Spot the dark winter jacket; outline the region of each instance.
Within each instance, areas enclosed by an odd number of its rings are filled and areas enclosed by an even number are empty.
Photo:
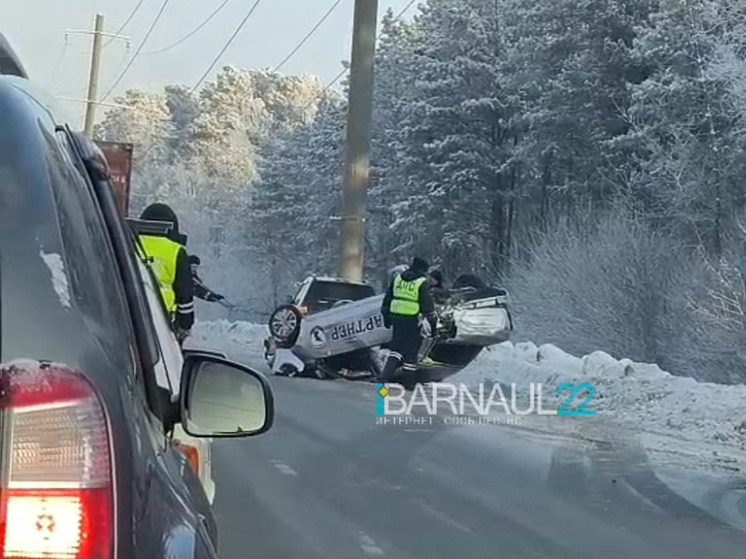
[[[224,299],[223,296],[209,289],[199,276],[196,271],[191,271],[194,288],[194,295],[199,298],[208,302],[216,302]]]
[[[437,319],[435,312],[435,306],[426,282],[423,282],[419,290],[419,300],[420,312],[430,323],[432,332],[436,330]],[[393,290],[395,277],[393,278],[388,287],[383,300],[381,310],[384,320],[385,325],[389,327],[391,320],[390,306],[393,299]],[[404,281],[412,281],[426,276],[409,268],[400,275]]]

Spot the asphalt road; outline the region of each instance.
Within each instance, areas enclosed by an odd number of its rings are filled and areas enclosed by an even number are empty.
[[[563,440],[508,426],[465,427],[376,425],[373,384],[273,378],[278,412],[273,430],[259,438],[215,442],[212,471],[217,487],[215,507],[221,534],[220,546],[222,559],[272,558],[325,559],[383,558],[408,559],[508,559],[539,558],[700,559],[707,557],[742,559],[746,556],[746,534],[672,492],[645,464],[644,456],[631,456],[607,446]],[[732,487],[694,487],[723,500],[738,501],[739,489]]]

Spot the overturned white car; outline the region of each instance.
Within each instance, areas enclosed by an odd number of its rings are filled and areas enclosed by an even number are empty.
[[[320,378],[368,376],[380,367],[379,349],[384,349],[391,338],[392,331],[384,326],[381,306],[384,295],[375,293],[373,286],[332,278],[311,276],[302,282],[294,297],[273,312],[269,321],[270,338],[265,341],[265,356],[274,374],[313,376]],[[503,289],[489,287],[473,275],[465,275],[458,278],[452,287],[435,297],[438,325],[434,340],[423,339],[419,368],[411,382],[436,382],[464,368],[486,347],[508,340],[513,330],[508,293]]]

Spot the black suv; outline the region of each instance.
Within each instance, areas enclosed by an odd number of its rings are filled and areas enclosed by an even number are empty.
[[[261,434],[271,427],[274,412],[271,388],[261,374],[211,354],[186,354],[180,385],[171,390],[158,387],[154,368],[163,356],[135,257],[134,236],[118,212],[105,160],[94,144],[57,121],[50,102],[27,78],[0,35],[0,168],[0,557],[92,559],[145,558],[211,559],[218,557],[216,524],[203,488],[184,455],[171,442],[171,432],[178,423],[192,437],[237,437]]]

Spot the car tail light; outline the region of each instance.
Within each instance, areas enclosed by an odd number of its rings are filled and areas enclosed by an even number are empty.
[[[103,407],[93,388],[82,375],[70,369],[56,365],[31,367],[0,366],[0,412],[3,426],[2,437],[9,467],[0,487],[0,559],[110,559],[113,555],[114,528],[112,466],[109,430]]]
[[[191,467],[198,476],[199,474],[199,454],[197,448],[193,446],[182,443],[177,443],[177,447],[186,457]]]

